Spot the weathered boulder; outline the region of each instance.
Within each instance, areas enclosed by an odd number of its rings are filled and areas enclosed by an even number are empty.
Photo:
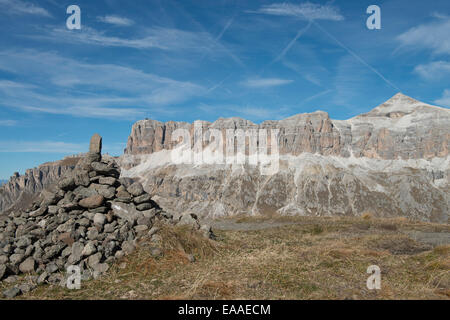
[[[10,264],[11,262],[12,266],[16,266],[21,263],[24,259],[24,255],[20,253],[15,253],[10,256]]]
[[[122,250],[126,256],[132,253],[135,249],[136,248],[134,243],[131,241],[124,241],[124,243],[122,245]]]
[[[120,202],[112,202],[111,205],[112,210],[114,215],[127,221],[134,225],[138,219],[138,218],[142,216],[142,214],[137,210],[136,209],[134,205]]]
[[[102,148],[102,137],[98,134],[96,133],[91,137],[89,149],[89,153],[100,154],[101,154]]]
[[[93,196],[83,199],[79,201],[79,205],[84,208],[91,209],[97,208],[103,205],[105,199],[103,196],[99,195],[93,195]]]
[[[142,203],[136,206],[137,210],[142,211],[144,211],[152,209],[152,204],[150,203]]]
[[[116,194],[117,200],[119,201],[128,203],[131,202],[132,198],[130,194],[127,191],[123,190],[118,190]]]
[[[138,205],[144,203],[150,202],[151,198],[150,194],[145,193],[145,194],[133,198],[133,202]]]
[[[98,174],[103,175],[117,177],[121,176],[120,175],[120,173],[118,169],[108,164],[100,162],[92,162],[91,165],[92,169],[98,173]]]
[[[88,257],[93,254],[97,251],[96,247],[93,241],[89,241],[84,247],[82,251],[82,256],[84,257]]]
[[[66,191],[73,190],[75,187],[75,181],[73,177],[74,176],[69,176],[62,179],[58,182],[58,187],[63,190]]]
[[[36,262],[35,261],[32,257],[29,257],[19,265],[19,270],[23,273],[30,273],[35,271]]]
[[[136,197],[141,196],[144,192],[144,190],[142,185],[140,182],[136,182],[127,188],[128,193]]]
[[[3,292],[4,297],[9,298],[13,298],[21,294],[21,290],[17,287],[13,287],[4,291]]]
[[[73,244],[71,248],[71,254],[68,259],[68,264],[72,264],[70,265],[76,264],[80,261],[82,257],[82,254],[84,247],[83,243],[77,242]]]
[[[84,170],[75,170],[73,174],[74,181],[77,186],[81,186],[88,187],[90,183],[90,179],[88,171]]]
[[[93,219],[94,224],[97,225],[102,226],[104,225],[106,220],[106,216],[105,215],[100,213],[96,213]]]
[[[83,186],[78,186],[73,192],[74,195],[79,196],[83,198],[87,198],[99,194],[92,185],[87,188]]]
[[[112,177],[100,177],[98,181],[100,183],[98,184],[112,186],[117,185],[118,182],[116,178]]]
[[[187,225],[191,226],[196,229],[199,229],[200,227],[200,226],[196,218],[196,216],[190,213],[187,213],[183,214],[179,222],[178,221],[178,225]]]

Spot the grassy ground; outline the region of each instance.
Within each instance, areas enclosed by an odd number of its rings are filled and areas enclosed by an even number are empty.
[[[449,235],[450,226],[412,222],[405,219],[375,219],[367,215],[362,218],[267,217],[263,218],[238,217],[217,223],[217,227],[225,230],[216,230],[218,241],[206,240],[185,228],[163,228],[164,257],[152,258],[148,245],[143,242],[136,252],[115,264],[106,275],[97,280],[83,282],[80,290],[70,290],[56,286],[46,285],[20,297],[20,299],[450,299],[450,245],[416,241],[411,238],[412,232],[421,232],[427,235]],[[381,290],[367,290],[366,281],[369,276],[366,272],[369,265],[378,265],[381,270]],[[189,262],[187,254],[194,254],[196,262]],[[6,288],[6,284],[0,284],[1,291]]]

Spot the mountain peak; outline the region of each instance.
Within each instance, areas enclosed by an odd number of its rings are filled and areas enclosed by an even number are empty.
[[[399,118],[405,115],[410,114],[414,112],[420,108],[426,107],[439,109],[439,108],[425,103],[410,97],[400,92],[385,102],[373,109],[369,112],[356,117],[380,117]]]
[[[419,103],[421,102],[408,96],[403,94],[404,93],[399,92],[380,106],[381,107],[389,107],[390,105],[394,105],[394,104],[402,106],[404,105],[411,104]]]

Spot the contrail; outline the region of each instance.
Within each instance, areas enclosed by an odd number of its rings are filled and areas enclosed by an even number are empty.
[[[297,34],[283,50],[272,62],[273,63],[278,61],[284,57],[285,55],[291,48],[298,39],[306,32],[307,32],[310,27],[312,23],[312,21],[310,20],[307,26],[304,28],[298,31]]]
[[[398,93],[402,91],[395,85],[390,81],[387,79],[379,72],[365,61],[364,59],[357,55],[357,54],[347,47],[341,42],[339,40],[329,33],[316,22],[312,21],[313,24],[320,30],[333,40],[340,46],[344,49],[351,55],[359,61],[377,75],[387,84],[398,91]]]
[[[269,66],[283,57],[295,42],[302,34],[308,30],[311,24],[313,24],[321,31],[334,41],[351,55],[359,61],[373,72],[387,84],[391,87],[400,92],[402,91],[394,84],[386,78],[378,71],[368,63],[362,58],[346,46],[317,23],[315,20],[308,17],[301,12],[300,13],[304,18],[309,21],[309,24],[303,29],[298,32],[296,36],[282,52],[277,57],[277,58],[270,63]],[[332,0],[327,3],[331,4],[335,1]]]
[[[231,25],[234,21],[234,16],[231,18],[230,18],[220,33],[216,38],[215,41],[219,41],[222,37],[223,35]]]

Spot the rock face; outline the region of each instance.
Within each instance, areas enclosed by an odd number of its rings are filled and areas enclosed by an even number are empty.
[[[91,151],[80,159],[74,169],[66,174],[54,184],[52,190],[43,190],[40,195],[25,212],[14,210],[8,214],[0,215],[0,280],[11,275],[37,272],[41,282],[47,281],[51,283],[65,282],[58,271],[65,271],[67,267],[74,265],[80,267],[83,273],[95,277],[108,270],[109,264],[116,259],[132,252],[139,238],[161,237],[155,233],[154,225],[158,223],[177,224],[182,217],[178,216],[174,217],[162,210],[143,189],[139,182],[130,183],[130,179],[120,179],[120,170],[112,158],[101,159],[101,139],[94,136],[91,142]],[[201,226],[196,220],[191,223],[192,228],[203,231],[209,226]],[[5,296],[14,296],[18,291],[6,292]],[[122,192],[127,192],[127,197],[120,196]],[[213,237],[212,231],[204,236]],[[128,186],[131,194],[126,191]]]
[[[24,175],[19,175],[19,173],[15,173],[10,180],[0,187],[0,213],[13,208],[22,209],[29,205],[34,199],[44,188],[49,187],[68,172],[72,171],[80,158],[81,157],[75,156],[73,157],[69,157],[62,160],[43,164],[36,168],[27,170]]]
[[[214,128],[224,132],[228,129],[234,130],[243,129],[279,129],[278,142],[280,154],[300,155],[302,153],[310,153],[328,156],[352,157],[364,157],[388,160],[403,159],[431,159],[435,157],[445,157],[449,154],[450,142],[450,110],[433,106],[418,101],[399,93],[389,100],[368,113],[360,115],[348,120],[331,120],[326,112],[319,111],[308,114],[299,114],[280,121],[265,121],[258,125],[241,118],[219,119],[213,123],[201,121],[203,129]],[[150,154],[163,150],[171,150],[178,143],[172,140],[173,132],[178,129],[188,129],[191,133],[191,137],[194,130],[194,125],[189,123],[172,121],[165,123],[153,120],[142,120],[134,124],[125,151],[125,155],[143,155]]]
[[[450,110],[429,105],[399,94],[368,113],[347,120],[331,120],[325,112],[297,115],[281,121],[266,121],[258,125],[240,118],[220,119],[213,123],[202,121],[200,127],[219,129],[223,134],[226,130],[253,129],[279,129],[278,141],[280,156],[278,173],[268,176],[262,175],[258,167],[250,165],[203,165],[174,164],[170,157],[170,152],[177,144],[171,140],[175,129],[188,129],[193,137],[194,125],[182,122],[171,122],[163,123],[152,120],[138,121],[133,127],[121,163],[123,177],[140,178],[147,192],[167,211],[194,213],[200,216],[217,217],[238,214],[263,214],[277,212],[285,214],[316,215],[360,215],[368,211],[379,216],[405,216],[426,221],[447,222],[450,209],[450,171],[449,158],[450,136]]]

